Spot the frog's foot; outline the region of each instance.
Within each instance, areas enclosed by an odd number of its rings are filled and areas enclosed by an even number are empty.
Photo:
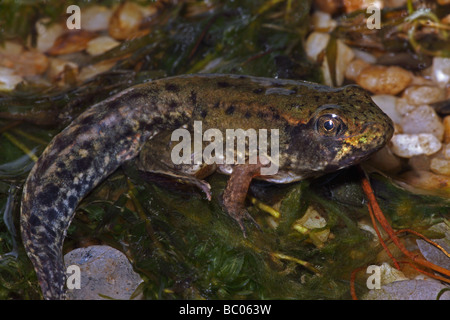
[[[212,196],[210,184],[204,180],[199,179],[193,176],[181,173],[178,173],[174,171],[159,171],[155,170],[151,171],[144,171],[140,170],[141,176],[148,181],[152,181],[152,176],[159,176],[167,178],[168,180],[176,182],[182,185],[193,186],[197,188],[205,194],[207,199],[211,201]]]
[[[226,211],[239,225],[245,237],[246,235],[246,231],[243,220],[246,219],[250,221],[260,229],[259,225],[258,225],[245,208],[245,201],[250,184],[252,179],[260,174],[260,169],[263,165],[259,164],[247,164],[235,166],[225,189],[223,196],[223,205]]]

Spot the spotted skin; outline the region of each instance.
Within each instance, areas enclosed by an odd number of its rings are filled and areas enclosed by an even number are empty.
[[[392,137],[392,122],[371,100],[368,94],[360,88],[352,86],[338,89],[300,81],[213,74],[209,75],[185,75],[157,80],[132,87],[89,108],[52,140],[31,171],[24,187],[21,211],[21,229],[23,242],[28,255],[34,266],[45,299],[65,299],[65,276],[62,255],[63,241],[78,204],[84,196],[125,162],[136,157],[145,143],[163,130],[173,130],[196,120],[202,120],[204,131],[209,128],[226,129],[280,129],[280,166],[277,175],[264,177],[268,181],[283,183],[316,176],[357,163],[382,147]],[[331,114],[338,114],[339,132],[330,134],[317,124]],[[232,166],[221,171],[232,173]]]

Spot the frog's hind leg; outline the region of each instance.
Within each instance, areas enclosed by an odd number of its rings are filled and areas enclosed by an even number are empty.
[[[139,170],[140,175],[144,180],[158,183],[162,183],[160,179],[157,178],[162,178],[165,183],[176,184],[183,186],[192,186],[197,188],[205,194],[207,199],[211,202],[211,187],[209,183],[195,176],[169,169],[167,168],[163,169],[145,170]]]
[[[223,205],[227,213],[238,223],[244,234],[246,237],[246,232],[243,220],[244,218],[249,220],[259,228],[258,225],[245,208],[245,201],[252,179],[260,175],[261,163],[251,164],[238,165],[233,168],[233,171],[229,179],[223,195]]]

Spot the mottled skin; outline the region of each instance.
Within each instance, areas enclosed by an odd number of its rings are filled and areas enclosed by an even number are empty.
[[[65,276],[62,255],[63,241],[78,204],[85,195],[126,161],[137,156],[145,142],[163,130],[172,130],[195,120],[202,120],[204,130],[209,128],[226,129],[280,129],[280,164],[278,175],[262,177],[269,181],[284,183],[324,174],[359,162],[383,146],[393,134],[392,122],[372,101],[369,95],[361,88],[352,86],[336,89],[306,82],[230,75],[192,75],[162,79],[135,86],[91,107],[52,140],[30,173],[23,190],[21,221],[23,243],[36,271],[45,299],[64,299]],[[251,174],[245,174],[245,164],[235,171],[247,179],[242,182],[238,176],[228,187],[228,211],[241,210],[240,205],[235,203],[234,198],[242,200],[243,185],[256,176],[255,166],[251,166]],[[243,212],[228,212],[239,222]],[[225,170],[232,174],[233,165]]]

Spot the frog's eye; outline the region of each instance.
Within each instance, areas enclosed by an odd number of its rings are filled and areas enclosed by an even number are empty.
[[[334,114],[324,114],[317,118],[315,125],[315,128],[318,133],[325,136],[337,136],[342,134],[345,130],[345,125],[338,115]]]

